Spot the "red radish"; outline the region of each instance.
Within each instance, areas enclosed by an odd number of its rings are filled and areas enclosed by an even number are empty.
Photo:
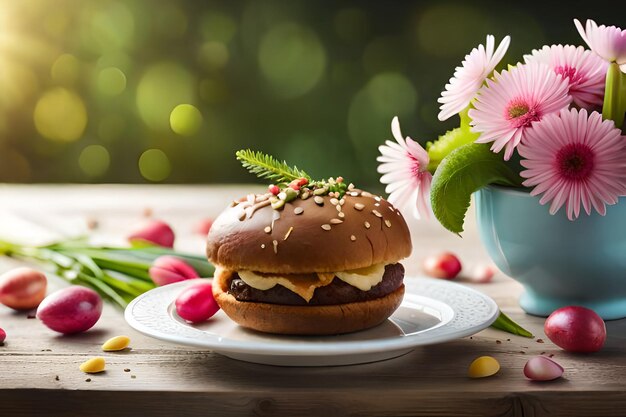
[[[37,307],[45,297],[47,282],[46,276],[42,273],[33,269],[24,267],[20,267],[9,271],[0,276],[0,303],[16,310],[24,310],[33,309]]]
[[[453,254],[449,252],[444,252],[440,254],[428,256],[423,263],[423,269],[426,274],[433,277],[446,279],[450,280],[455,278],[458,275],[462,268],[460,260]]]
[[[545,333],[550,340],[558,346],[567,351],[574,352],[595,352],[601,349],[606,339],[606,327],[604,322],[600,316],[592,310],[581,306],[567,306],[554,311],[546,320],[544,326]]]
[[[133,242],[142,241],[152,243],[160,246],[172,248],[174,244],[175,235],[171,227],[165,222],[158,220],[149,220],[141,225],[141,226],[129,235],[128,239],[131,243]]]
[[[563,375],[564,371],[563,367],[551,359],[544,356],[537,356],[530,359],[526,364],[523,371],[525,376],[530,379],[536,381],[550,381],[559,378]]]
[[[49,328],[60,333],[67,334],[77,333],[85,331],[94,326],[99,319],[101,315],[103,305],[101,297],[94,291],[88,288],[79,286],[71,286],[55,292],[44,299],[37,309],[36,317],[42,321]]]
[[[181,259],[173,256],[166,255],[155,259],[152,266],[149,270],[149,274],[154,283],[158,286],[161,286],[189,279],[200,278],[195,269]]]
[[[201,220],[196,224],[194,228],[194,232],[200,235],[206,236],[209,232],[213,222],[213,220],[209,218],[206,218]]]
[[[492,281],[495,274],[495,267],[490,264],[481,263],[476,265],[468,273],[463,276],[475,283],[488,283]]]
[[[205,321],[214,315],[220,308],[213,296],[212,290],[212,286],[210,282],[204,282],[192,285],[181,292],[175,302],[177,312],[180,317],[187,321],[194,323]]]
[[[6,333],[4,329],[0,328],[0,344],[1,346],[4,342],[6,338]]]

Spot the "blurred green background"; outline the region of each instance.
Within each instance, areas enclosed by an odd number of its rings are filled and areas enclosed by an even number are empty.
[[[545,2],[379,1],[375,2],[286,0],[282,1],[34,0],[1,0],[0,5],[0,182],[228,183],[252,180],[233,158],[234,150],[246,147],[262,150],[302,167],[315,176],[341,175],[362,185],[377,183],[376,162],[377,146],[391,137],[389,125],[393,115],[399,115],[404,133],[424,142],[453,127],[458,121],[438,122],[436,98],[462,58],[490,32],[499,40],[508,33],[513,39],[506,61],[515,64],[523,54],[546,43],[582,43],[572,23],[572,17],[597,19],[598,23],[624,25],[624,17],[594,2]]]

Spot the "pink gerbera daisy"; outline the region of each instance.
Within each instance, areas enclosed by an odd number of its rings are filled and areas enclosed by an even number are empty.
[[[570,45],[545,46],[539,50],[533,50],[531,55],[524,55],[525,63],[531,63],[536,62],[547,65],[557,74],[567,79],[569,86],[569,93],[572,97],[574,102],[580,107],[589,109],[595,106],[601,106],[603,102],[606,75],[608,63],[589,50],[587,50],[581,46],[577,47]]]
[[[412,206],[416,218],[429,218],[431,211],[429,194],[431,186],[432,174],[428,171],[429,155],[421,145],[409,137],[403,138],[400,128],[398,117],[394,117],[391,126],[392,133],[396,142],[388,140],[378,148],[381,154],[376,160],[382,163],[378,166],[378,172],[384,174],[380,180],[382,184],[387,184],[385,191],[389,194],[388,200],[401,210]]]
[[[606,204],[615,204],[620,196],[626,195],[626,139],[610,120],[603,121],[600,113],[592,112],[589,116],[585,109],[579,110],[561,110],[560,115],[554,114],[535,124],[527,133],[525,140],[519,147],[519,153],[524,159],[520,162],[526,169],[519,174],[526,179],[523,184],[529,187],[535,186],[530,195],[543,194],[539,203],[544,204],[551,201],[550,213],[554,215],[565,203],[568,219],[573,220],[579,216],[581,203],[587,215],[591,213],[592,207],[603,216],[606,211]]]
[[[572,100],[568,93],[568,82],[545,66],[536,64],[522,64],[500,73],[495,72],[493,80],[488,78],[487,84],[480,89],[474,104],[475,109],[470,109],[469,114],[473,131],[481,133],[476,143],[488,143],[493,142],[492,151],[499,152],[506,147],[504,159],[509,160],[516,146],[524,139],[525,133],[531,125],[551,113],[557,112],[569,105]]]
[[[481,44],[467,55],[460,66],[456,68],[453,76],[449,81],[441,95],[438,101],[441,105],[438,117],[440,121],[446,120],[455,114],[459,113],[468,106],[484,82],[486,78],[494,69],[504,56],[510,44],[510,37],[506,36],[501,42],[494,53],[495,40],[494,36],[488,35],[486,39],[486,47]]]
[[[626,30],[613,26],[598,25],[592,20],[588,19],[584,29],[579,19],[574,19],[575,26],[583,39],[592,51],[608,62],[615,62],[619,65],[622,72],[626,72]]]

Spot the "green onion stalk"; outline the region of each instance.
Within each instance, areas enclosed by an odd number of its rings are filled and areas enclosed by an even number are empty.
[[[92,288],[104,298],[124,309],[133,299],[156,286],[150,277],[149,270],[156,258],[165,255],[177,257],[183,260],[195,269],[199,276],[208,277],[213,275],[215,269],[203,256],[185,253],[162,247],[145,245],[129,247],[95,246],[90,244],[84,239],[78,239],[58,242],[42,246],[28,246],[0,240],[0,255],[36,262],[45,266],[53,273],[73,285],[80,285]]]

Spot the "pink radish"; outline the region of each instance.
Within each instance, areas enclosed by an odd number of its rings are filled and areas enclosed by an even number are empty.
[[[544,329],[545,333],[550,340],[558,346],[567,351],[574,352],[582,352],[586,353],[599,351],[602,347],[606,339],[606,329],[605,324],[601,317],[592,310],[581,306],[566,306],[555,311],[545,320]]]
[[[65,334],[79,333],[87,330],[94,326],[99,319],[101,315],[103,305],[101,297],[94,291],[88,288],[79,286],[71,286],[55,292],[45,298],[38,308],[36,315],[46,326],[55,331]]]
[[[211,282],[204,282],[192,285],[181,292],[175,302],[176,310],[179,316],[185,320],[194,323],[202,322],[213,316],[220,308],[213,296]]]
[[[0,303],[16,310],[24,310],[33,309],[37,307],[45,297],[47,282],[46,276],[42,273],[34,269],[23,267],[19,267],[6,272],[0,276]]]

